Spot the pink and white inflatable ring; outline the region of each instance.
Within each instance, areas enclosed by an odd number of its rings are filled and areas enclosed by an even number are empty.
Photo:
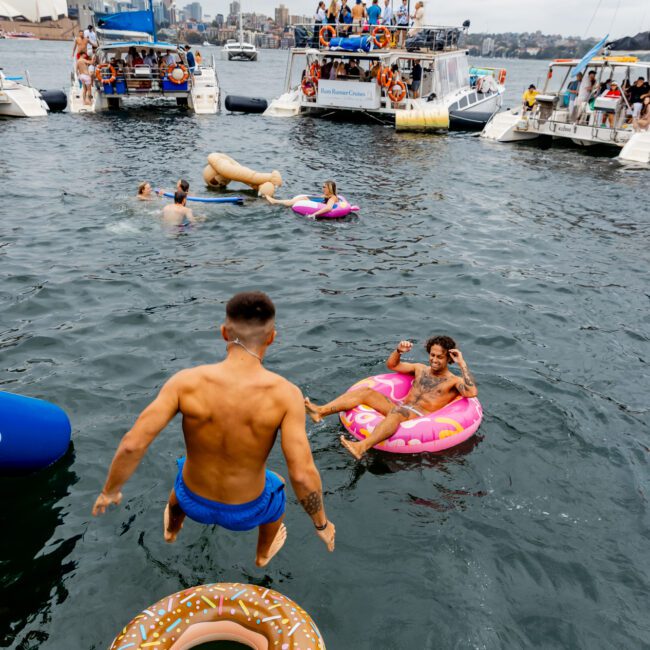
[[[339,202],[334,204],[333,208],[329,211],[321,215],[317,218],[342,218],[353,212],[359,211],[359,207],[355,205],[351,205],[344,197],[339,195]],[[323,200],[314,196],[315,200],[308,198],[297,202],[291,207],[295,212],[304,216],[309,216],[324,207]]]
[[[483,411],[479,399],[460,397],[441,409],[426,416],[403,422],[393,436],[373,448],[387,452],[408,454],[427,452],[439,452],[462,443],[471,437],[478,429],[482,420]],[[414,376],[396,373],[389,373],[366,378],[353,385],[348,392],[362,388],[371,388],[395,401],[401,400],[409,393]],[[361,440],[366,438],[385,417],[368,406],[362,405],[340,415],[341,421],[350,434]]]

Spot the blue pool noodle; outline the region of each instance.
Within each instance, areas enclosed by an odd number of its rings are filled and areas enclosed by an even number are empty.
[[[22,396],[0,391],[0,475],[29,472],[47,467],[63,456],[69,447],[71,436],[71,425],[65,412],[59,407],[43,400]]]

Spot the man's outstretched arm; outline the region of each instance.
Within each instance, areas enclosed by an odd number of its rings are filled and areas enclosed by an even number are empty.
[[[397,346],[395,350],[391,353],[387,360],[386,365],[389,370],[400,373],[409,374],[415,374],[418,364],[410,363],[401,361],[401,355],[410,352],[413,346],[411,342],[407,340],[402,340]]]
[[[288,390],[288,408],[281,425],[282,450],[286,460],[290,479],[295,493],[301,504],[314,523],[317,534],[327,546],[329,551],[334,551],[335,528],[332,522],[327,519],[323,502],[321,477],[314,462],[306,432],[304,400],[301,391],[295,386],[291,386]]]
[[[462,378],[459,378],[459,381],[456,387],[458,391],[462,396],[471,398],[478,396],[478,391],[473,376],[469,370],[461,352],[457,349],[451,349],[449,353],[453,360],[457,363],[462,374]]]
[[[155,400],[144,409],[133,426],[123,437],[113,458],[103,490],[95,502],[92,513],[96,515],[103,514],[108,506],[112,504],[119,504],[122,498],[121,489],[134,472],[144,456],[149,446],[157,436],[167,425],[179,410],[178,375],[175,375],[163,386]]]

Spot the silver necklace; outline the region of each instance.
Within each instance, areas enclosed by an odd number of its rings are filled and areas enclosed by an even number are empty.
[[[231,342],[231,343],[235,345],[239,345],[241,347],[249,354],[257,359],[262,363],[262,359],[259,355],[254,352],[250,350],[237,338],[235,340]]]

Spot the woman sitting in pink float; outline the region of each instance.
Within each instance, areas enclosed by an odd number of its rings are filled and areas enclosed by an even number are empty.
[[[271,204],[290,207],[298,214],[315,218],[323,217],[328,218],[338,218],[346,216],[351,212],[360,210],[357,206],[350,205],[344,197],[337,194],[336,183],[331,180],[326,180],[323,185],[323,196],[318,196],[298,195],[291,199],[283,200],[276,199],[267,194],[265,197]]]
[[[425,347],[429,356],[429,365],[401,361],[401,356],[412,349],[412,342],[402,340],[387,360],[387,368],[397,374],[376,376],[355,384],[350,390],[329,403],[319,406],[305,399],[306,411],[314,422],[318,422],[325,416],[340,412],[345,427],[360,441],[352,442],[341,436],[341,443],[358,460],[372,447],[396,453],[416,453],[424,451],[440,451],[466,440],[477,430],[482,418],[482,409],[476,397],[478,393],[474,380],[455,341],[447,336],[435,336],[428,340]],[[458,376],[449,371],[448,364],[456,362],[463,376]]]

